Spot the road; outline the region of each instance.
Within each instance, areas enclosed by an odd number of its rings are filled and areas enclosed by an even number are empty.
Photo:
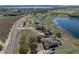
[[[20,19],[13,25],[13,26],[9,34],[7,41],[5,45],[2,53],[5,54],[13,54],[14,50],[14,48],[18,45],[16,45],[18,41],[17,39],[18,29],[18,28],[23,26],[21,26],[25,20],[25,17],[24,17]]]

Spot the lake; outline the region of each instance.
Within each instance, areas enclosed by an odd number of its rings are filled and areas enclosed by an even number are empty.
[[[79,18],[73,18],[67,17],[69,18],[56,18],[54,21],[54,25],[55,25],[60,29],[66,32],[71,35],[75,38],[79,39]]]

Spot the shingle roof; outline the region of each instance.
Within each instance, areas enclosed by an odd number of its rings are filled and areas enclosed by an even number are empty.
[[[50,42],[52,41],[47,41],[47,40],[43,42],[44,49],[49,50],[47,49],[58,47],[58,43],[55,41]]]

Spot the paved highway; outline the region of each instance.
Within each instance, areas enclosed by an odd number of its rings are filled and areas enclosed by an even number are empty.
[[[13,26],[10,33],[9,34],[7,41],[4,48],[2,53],[5,54],[13,54],[14,53],[14,49],[15,49],[17,45],[16,45],[18,41],[17,39],[18,29],[18,28],[23,26],[21,26],[25,20],[26,17],[22,17],[24,18],[19,19]]]

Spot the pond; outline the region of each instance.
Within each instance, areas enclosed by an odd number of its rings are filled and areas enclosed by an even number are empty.
[[[54,21],[54,25],[55,25],[60,29],[63,31],[64,31],[71,35],[75,38],[79,39],[79,18],[73,18],[69,17],[67,18],[56,18]]]

